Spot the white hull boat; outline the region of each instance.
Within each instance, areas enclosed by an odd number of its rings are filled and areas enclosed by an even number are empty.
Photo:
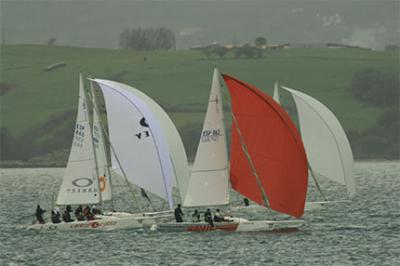
[[[158,223],[163,222],[170,220],[172,216],[171,212],[166,211],[164,212],[135,213],[119,212],[109,212],[102,215],[96,215],[96,220],[86,221],[75,221],[68,223],[63,222],[59,223],[49,223],[41,224],[37,223],[32,225],[27,229],[51,231],[57,230],[61,231],[82,230],[98,230],[109,231],[117,229],[139,229],[148,228]]]

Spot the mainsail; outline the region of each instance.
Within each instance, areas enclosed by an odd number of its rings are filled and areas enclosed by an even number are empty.
[[[350,145],[345,133],[338,120],[332,112],[319,101],[303,93],[286,87],[282,87],[292,95],[296,104],[299,120],[301,134],[307,154],[308,160],[313,171],[317,176],[324,176],[338,183],[345,185],[349,198],[355,194],[354,164],[352,152]]]
[[[255,87],[228,75],[222,75],[231,94],[233,118],[231,142],[230,177],[233,188],[241,194],[261,205],[269,205],[271,209],[297,217],[303,215],[307,189],[308,175],[307,159],[300,135],[287,113],[270,97]],[[268,203],[263,195],[265,191]]]
[[[153,113],[151,108],[135,93],[135,89],[123,84],[106,80],[94,79],[99,85],[103,92],[107,110],[108,122],[110,141],[113,145],[114,152],[118,155],[119,163],[118,163],[114,153],[112,153],[112,165],[116,172],[122,174],[120,167],[122,167],[129,181],[136,185],[157,195],[167,200],[170,208],[173,208],[172,193],[172,184],[174,176],[174,169],[171,158],[171,154],[165,133],[157,116]]]
[[[68,161],[56,203],[58,205],[89,204],[100,203],[100,197],[98,189],[98,181],[96,172],[96,164],[93,146],[92,137],[86,98],[83,87],[82,77],[80,75],[79,84],[79,99],[77,116],[73,141]]]
[[[96,154],[97,164],[99,176],[99,190],[101,194],[101,200],[106,201],[111,200],[112,196],[112,189],[110,180],[111,176],[110,175],[108,162],[107,157],[105,141],[103,133],[103,127],[102,127],[99,115],[98,108],[95,95],[92,86],[91,88],[92,93],[93,113],[93,141],[94,147]]]
[[[225,127],[224,124],[224,112],[222,103],[222,99],[220,91],[219,73],[217,69],[214,69],[213,79],[206,115],[197,151],[188,186],[183,203],[185,207],[220,205],[229,204],[229,177]]]

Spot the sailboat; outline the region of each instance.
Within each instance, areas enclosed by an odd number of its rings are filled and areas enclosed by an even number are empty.
[[[165,199],[172,209],[172,179],[176,173],[175,168],[182,174],[187,168],[187,160],[182,161],[174,168],[173,164],[177,162],[177,158],[186,158],[181,141],[175,127],[168,117],[168,122],[163,121],[163,130],[159,121],[167,117],[164,111],[148,97],[127,85],[105,80],[92,80],[98,83],[103,91],[107,109],[110,137],[109,141],[114,170],[122,174],[130,182]],[[93,135],[89,117],[87,100],[83,87],[82,77],[80,75],[79,103],[74,138],[68,162],[57,199],[57,205],[100,204],[105,200],[111,200],[111,176],[108,168],[107,157],[105,151],[104,136],[96,106],[95,96],[93,99],[94,113],[93,122]],[[162,211],[158,212],[133,213],[113,212],[96,216],[97,220],[89,221],[76,221],[68,223],[57,223],[35,224],[28,227],[30,229],[47,230],[67,230],[86,229],[107,230],[133,228],[141,228],[145,225],[149,226],[156,223],[160,219],[170,218],[171,214]],[[178,144],[174,152],[170,152],[167,141],[177,137],[172,144]],[[133,135],[127,131],[132,129],[139,133]],[[169,137],[165,137],[164,130],[169,133]],[[122,118],[117,116],[123,112]],[[173,127],[165,130],[165,126]],[[156,115],[152,112],[157,108]],[[126,123],[126,117],[131,118]],[[145,139],[141,141],[142,133]],[[141,96],[135,96],[135,92]]]
[[[192,170],[183,200],[183,206],[188,208],[212,206],[225,206],[230,203],[229,192],[229,179],[234,189],[241,194],[263,205],[268,205],[272,209],[298,217],[302,215],[305,200],[307,176],[305,153],[297,131],[284,111],[257,89],[234,78],[227,75],[222,75],[232,95],[233,116],[230,171],[227,153],[226,139],[219,73],[215,68],[205,120]],[[227,217],[224,222],[214,222],[214,226],[204,222],[163,223],[159,225],[159,230],[188,231],[210,231],[214,230],[231,231],[258,231],[271,230],[281,227],[299,226],[299,221],[293,220],[277,221],[273,220],[253,221],[236,217]],[[260,119],[277,132],[271,134],[280,140],[281,146],[276,146],[276,154],[266,154],[265,146],[269,146],[271,142],[253,138],[257,132],[263,132],[268,128],[255,126]],[[241,109],[249,99],[256,108]],[[291,180],[292,171],[297,171],[302,175],[295,180]],[[286,154],[284,149],[288,149],[291,154]],[[290,166],[294,170],[284,169]]]

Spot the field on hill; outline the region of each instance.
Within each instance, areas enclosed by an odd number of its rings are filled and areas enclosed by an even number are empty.
[[[207,59],[200,51],[154,52],[140,52],[129,50],[92,49],[67,47],[22,45],[7,45],[1,47],[1,126],[6,127],[12,136],[30,136],[33,142],[42,142],[46,139],[55,138],[70,127],[72,123],[67,123],[66,118],[73,119],[78,97],[78,76],[79,72],[86,76],[120,81],[141,90],[165,107],[180,130],[189,124],[201,124],[203,119],[208,97],[214,65],[218,66],[221,72],[235,76],[259,88],[272,95],[273,84],[276,80],[281,84],[304,92],[318,99],[334,112],[346,130],[362,131],[374,125],[382,109],[367,106],[351,97],[349,86],[354,73],[365,68],[373,68],[380,71],[397,75],[398,71],[398,54],[391,52],[379,52],[361,49],[289,49],[268,52],[262,58],[250,59],[237,59],[228,54],[224,59],[213,58]],[[46,67],[62,61],[66,65],[46,72]]]

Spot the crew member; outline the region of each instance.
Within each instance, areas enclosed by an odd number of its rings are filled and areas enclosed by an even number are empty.
[[[174,211],[175,218],[177,223],[179,223],[183,222],[183,213],[181,209],[181,205],[179,204],[178,204]]]

